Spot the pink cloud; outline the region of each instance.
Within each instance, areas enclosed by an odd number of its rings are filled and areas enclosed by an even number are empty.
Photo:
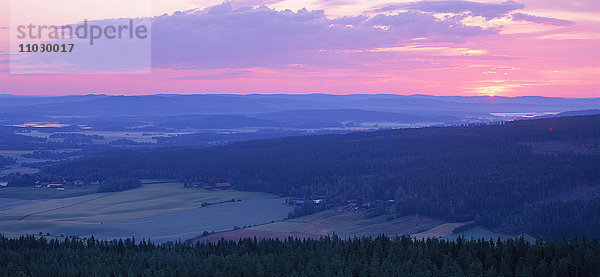
[[[418,11],[438,13],[456,13],[454,14],[467,13],[473,16],[481,16],[487,19],[491,19],[505,16],[510,12],[516,10],[523,9],[526,5],[512,1],[507,1],[499,3],[486,3],[467,1],[420,1],[416,2],[389,5],[379,10],[384,11],[402,9],[406,9]]]
[[[322,10],[310,11],[304,9],[294,12],[288,10],[278,11],[263,6],[256,8],[246,7],[235,9],[228,2],[205,10],[193,12],[180,12],[155,18],[153,26],[153,67],[195,68],[252,67],[256,66],[279,67],[289,64],[317,64],[323,66],[333,66],[348,65],[347,57],[340,59],[322,54],[326,50],[356,50],[383,47],[405,42],[417,37],[434,37],[439,41],[456,41],[475,36],[496,34],[498,30],[465,25],[453,19],[440,20],[431,15],[419,12],[404,12],[391,15],[378,15],[371,18],[363,16],[328,19]]]
[[[546,17],[537,16],[521,13],[516,13],[512,14],[512,20],[523,21],[528,21],[530,22],[544,24],[558,26],[569,26],[574,24],[574,22],[572,21]]]

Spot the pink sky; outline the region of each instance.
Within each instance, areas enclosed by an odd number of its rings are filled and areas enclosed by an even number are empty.
[[[293,1],[238,1],[222,4],[217,1],[183,1],[155,0],[152,5],[154,16],[152,50],[153,69],[151,75],[87,74],[47,75],[17,75],[9,73],[9,37],[6,1],[2,1],[0,19],[0,93],[50,95],[101,93],[116,94],[195,93],[390,93],[403,94],[520,96],[529,95],[573,97],[600,97],[600,11],[594,0],[578,1],[534,0],[513,2],[485,1],[368,1]],[[172,14],[179,10],[188,12]]]

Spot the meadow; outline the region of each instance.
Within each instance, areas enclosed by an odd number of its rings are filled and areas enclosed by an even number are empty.
[[[26,200],[34,198],[21,195],[21,199],[6,197],[16,195],[19,191],[14,190],[0,191],[0,223],[0,232],[6,234],[36,234],[40,232],[55,235],[65,234],[76,235],[91,235],[90,230],[99,237],[112,238],[110,229],[117,229],[129,234],[128,228],[140,227],[133,234],[144,234],[152,238],[156,233],[163,237],[173,238],[185,233],[191,236],[200,234],[204,231],[232,229],[237,226],[262,224],[285,218],[292,207],[283,205],[284,200],[278,199],[274,195],[258,192],[245,192],[232,190],[220,191],[207,191],[198,189],[184,188],[182,183],[152,183],[133,190],[111,193],[93,193],[70,197],[59,197],[60,193],[73,193],[68,189],[63,191],[53,190],[44,190],[50,197],[34,200]],[[29,189],[20,192],[24,194],[39,192]],[[200,225],[185,225],[193,222],[201,222]]]
[[[90,185],[71,189],[67,189],[63,191],[54,189],[36,189],[32,187],[7,187],[0,190],[0,198],[14,199],[25,200],[40,200],[53,199],[70,198],[74,197],[87,195],[96,193],[98,188],[94,185]]]
[[[315,236],[323,236],[335,234],[341,237],[346,238],[366,236],[377,236],[383,234],[390,236],[421,233],[422,232],[444,224],[442,220],[427,217],[409,216],[400,217],[388,220],[387,216],[380,216],[367,218],[363,212],[349,212],[339,213],[333,210],[326,211],[307,216],[255,227],[254,229],[262,231],[283,232]]]
[[[419,239],[436,237],[454,240],[459,236],[476,239],[504,239],[519,237],[514,235],[508,235],[496,233],[481,227],[470,228],[462,232],[455,234],[452,230],[472,222],[445,222],[439,219],[421,216],[405,216],[391,219],[386,216],[366,217],[364,212],[348,212],[340,213],[335,211],[338,209],[332,209],[305,216],[271,223],[240,230],[236,230],[213,234],[197,239],[201,241],[208,241],[215,242],[223,238],[231,240],[238,240],[246,237],[269,238],[277,238],[281,239],[291,237],[302,239],[336,235],[345,239],[365,236],[376,237],[382,234],[391,237],[406,235]],[[527,240],[536,240],[530,236],[524,235]]]
[[[77,235],[81,237],[89,237],[93,235],[99,239],[110,239],[126,237],[149,238],[156,242],[176,241],[179,239],[184,240],[195,237],[205,232],[218,232],[267,223],[284,219],[292,209],[285,205],[284,199],[280,198],[247,200],[225,203],[199,208],[135,219],[109,223],[88,225],[81,225],[61,230],[66,235]]]

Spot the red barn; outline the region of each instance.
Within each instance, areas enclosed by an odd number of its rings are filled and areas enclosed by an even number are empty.
[[[230,183],[226,182],[222,183],[215,183],[214,188],[214,190],[227,190],[232,188],[232,185]]]
[[[63,184],[51,183],[53,184],[49,184],[48,187],[51,188],[64,188],[64,185]]]

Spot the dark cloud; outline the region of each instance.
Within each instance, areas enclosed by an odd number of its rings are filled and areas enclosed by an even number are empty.
[[[520,13],[515,13],[513,14],[512,15],[512,19],[516,21],[527,21],[535,23],[550,25],[559,26],[567,26],[572,25],[575,23],[571,21],[552,18],[547,17],[543,17],[531,15]]]
[[[333,54],[337,50],[358,50],[396,45],[417,37],[434,37],[438,40],[452,42],[470,37],[498,33],[497,29],[484,29],[472,26],[466,26],[456,19],[438,20],[432,15],[417,11],[404,12],[392,15],[378,15],[371,18],[362,16],[328,19],[322,10],[310,11],[304,9],[294,12],[289,10],[277,11],[264,6],[256,8],[244,7],[234,9],[228,2],[217,6],[200,11],[175,13],[154,18],[152,30],[153,67],[194,68],[202,69],[213,68],[246,67],[279,67],[291,64],[307,64],[329,66],[347,62],[347,55],[343,57]]]
[[[505,16],[512,11],[522,9],[526,6],[525,5],[514,1],[507,1],[499,3],[483,3],[467,1],[418,1],[420,2],[415,2],[391,5],[389,5],[381,9],[381,11],[389,11],[401,9],[405,9],[418,11],[438,13],[462,13],[466,12],[474,16],[481,16],[487,19],[491,19]]]

